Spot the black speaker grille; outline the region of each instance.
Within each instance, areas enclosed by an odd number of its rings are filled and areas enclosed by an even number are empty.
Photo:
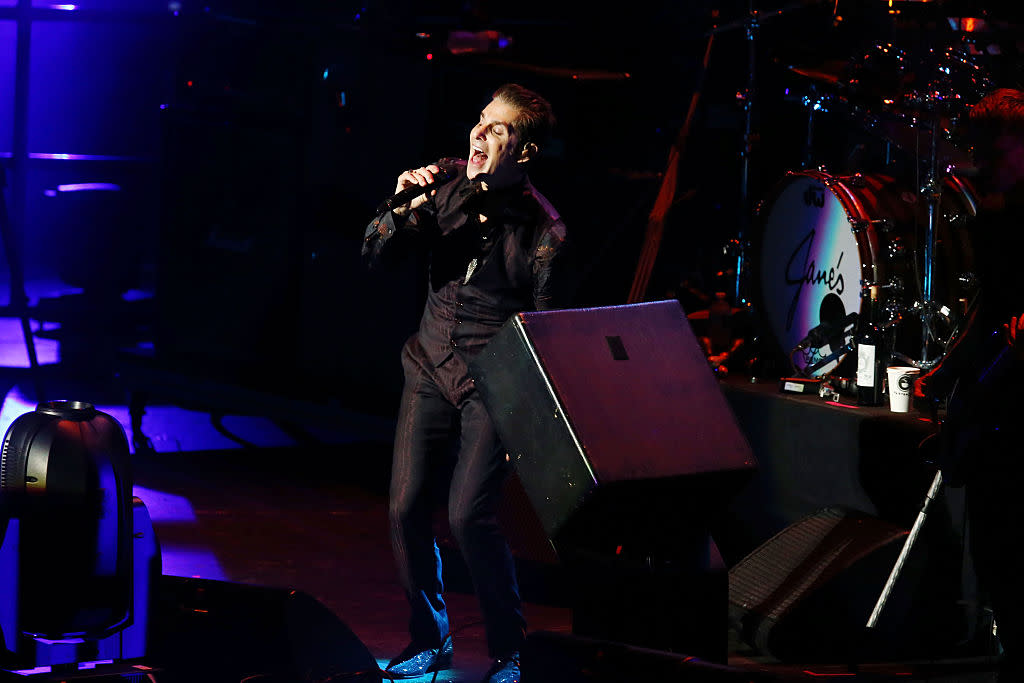
[[[730,603],[746,611],[756,612],[768,619],[778,619],[817,587],[828,581],[859,558],[907,534],[905,530],[878,519],[832,507],[815,512],[782,531],[752,552],[729,572]]]

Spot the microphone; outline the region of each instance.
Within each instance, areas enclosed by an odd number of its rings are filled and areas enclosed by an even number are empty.
[[[853,312],[839,320],[827,320],[812,328],[794,349],[794,352],[813,347],[818,349],[828,343],[829,338],[844,331],[851,325],[855,324],[858,318],[858,313]]]
[[[404,205],[421,195],[426,194],[459,176],[459,166],[455,164],[454,160],[446,158],[436,163],[440,170],[434,174],[434,181],[426,186],[414,185],[400,191],[380,204],[376,210],[377,215],[382,214]]]

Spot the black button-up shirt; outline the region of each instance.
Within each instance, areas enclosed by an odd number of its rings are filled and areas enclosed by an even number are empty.
[[[473,389],[466,365],[514,314],[524,310],[545,310],[569,306],[572,290],[567,264],[566,228],[555,209],[528,181],[508,188],[484,191],[467,179],[463,161],[458,179],[440,187],[435,195],[406,218],[389,212],[371,222],[366,231],[362,254],[371,266],[381,263],[403,238],[419,237],[430,252],[430,285],[418,333],[406,344],[406,351],[457,403]]]

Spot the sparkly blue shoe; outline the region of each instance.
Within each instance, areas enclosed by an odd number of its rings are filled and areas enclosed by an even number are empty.
[[[514,652],[506,657],[496,659],[480,683],[519,683],[521,679],[520,666],[520,656],[519,652]]]
[[[453,652],[453,641],[449,638],[444,641],[442,649],[430,648],[424,648],[414,643],[410,643],[403,652],[390,661],[385,670],[385,674],[396,679],[414,678],[430,673],[451,668]]]

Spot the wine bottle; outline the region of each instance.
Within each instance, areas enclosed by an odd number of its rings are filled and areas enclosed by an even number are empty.
[[[862,311],[855,340],[857,355],[856,386],[857,390],[857,405],[875,406],[883,404],[883,391],[886,361],[883,337],[876,320],[879,313],[878,286],[870,286],[869,291],[869,300],[866,306],[862,306]]]

